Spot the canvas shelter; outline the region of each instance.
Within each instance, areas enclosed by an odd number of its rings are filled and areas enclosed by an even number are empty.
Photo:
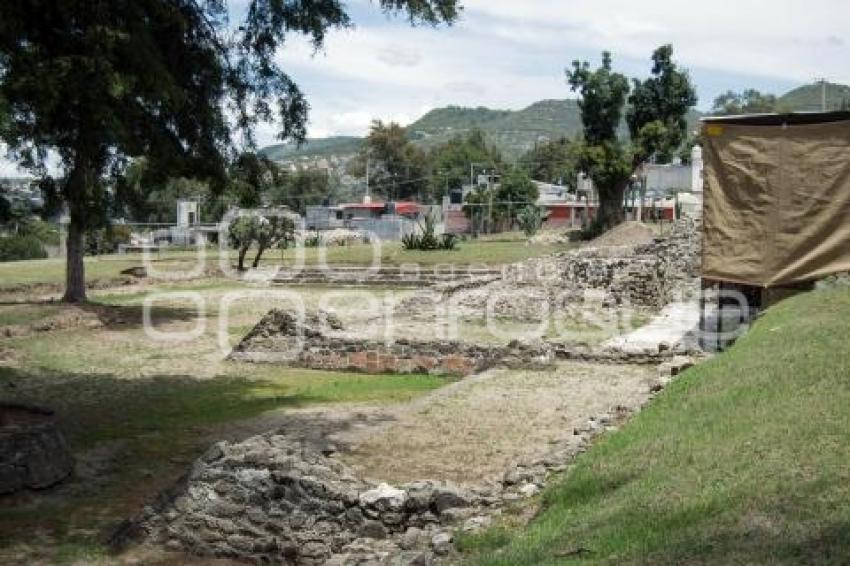
[[[703,156],[705,161],[703,223],[702,273],[705,280],[766,288],[788,286],[812,281],[833,273],[850,271],[850,112],[755,115],[707,118],[702,121]]]

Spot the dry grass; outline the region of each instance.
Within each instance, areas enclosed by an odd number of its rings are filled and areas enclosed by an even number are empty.
[[[655,370],[636,367],[564,363],[549,371],[528,371],[494,370],[434,393],[414,403],[412,408],[401,413],[381,430],[369,430],[360,438],[355,434],[347,439],[355,446],[346,458],[370,477],[399,482],[425,478],[442,478],[465,484],[473,484],[499,476],[512,462],[541,456],[552,441],[572,438],[573,429],[585,423],[587,419],[620,405],[634,407],[641,403],[648,394],[647,381]]]

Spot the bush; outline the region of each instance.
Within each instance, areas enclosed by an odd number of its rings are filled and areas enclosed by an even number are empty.
[[[42,220],[34,219],[23,224],[19,230],[19,235],[24,236],[31,236],[35,238],[45,245],[50,246],[58,246],[60,243],[59,231],[55,226]]]
[[[521,229],[522,229],[526,236],[530,238],[535,235],[542,225],[543,220],[542,213],[539,207],[535,205],[528,205],[520,210],[517,219]]]
[[[8,261],[12,261],[36,259],[43,259],[47,257],[47,254],[42,243],[37,237],[30,235],[17,235],[8,237],[0,238],[0,261],[4,262]]]
[[[424,222],[421,233],[417,234],[416,233],[406,234],[402,236],[402,244],[405,249],[410,250],[428,251],[439,250],[455,250],[457,242],[457,236],[453,234],[443,234],[438,236],[435,231],[435,221],[432,215],[429,214],[424,217]]]
[[[91,255],[108,254],[117,252],[120,244],[129,244],[131,241],[131,230],[129,226],[121,224],[114,224],[104,228],[94,229],[90,230],[87,235],[86,242],[87,253]]]

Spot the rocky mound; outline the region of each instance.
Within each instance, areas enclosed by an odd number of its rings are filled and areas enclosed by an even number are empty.
[[[323,454],[310,445],[270,432],[236,444],[218,443],[196,462],[186,478],[156,504],[146,508],[135,526],[146,539],[165,544],[166,548],[204,556],[225,557],[286,564],[324,564],[333,556],[339,561],[378,560],[391,554],[405,564],[424,553],[447,553],[452,536],[442,526],[466,514],[469,508],[494,503],[483,496],[433,481],[414,482],[397,488],[360,479],[344,464]]]
[[[634,221],[626,221],[613,228],[594,239],[586,243],[586,247],[593,247],[595,248],[602,247],[635,246],[648,244],[653,240],[654,234],[651,228],[643,223]]]

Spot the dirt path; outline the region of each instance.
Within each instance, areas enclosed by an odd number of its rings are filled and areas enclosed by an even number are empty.
[[[289,411],[278,424],[288,433],[311,438],[334,452],[369,478],[399,483],[421,479],[447,480],[463,485],[474,485],[499,479],[507,467],[518,462],[532,462],[544,456],[552,444],[571,440],[574,430],[584,425],[589,418],[612,410],[617,407],[636,408],[647,399],[654,369],[631,366],[564,363],[549,371],[492,370],[463,380],[410,403],[386,407],[358,407]]]

